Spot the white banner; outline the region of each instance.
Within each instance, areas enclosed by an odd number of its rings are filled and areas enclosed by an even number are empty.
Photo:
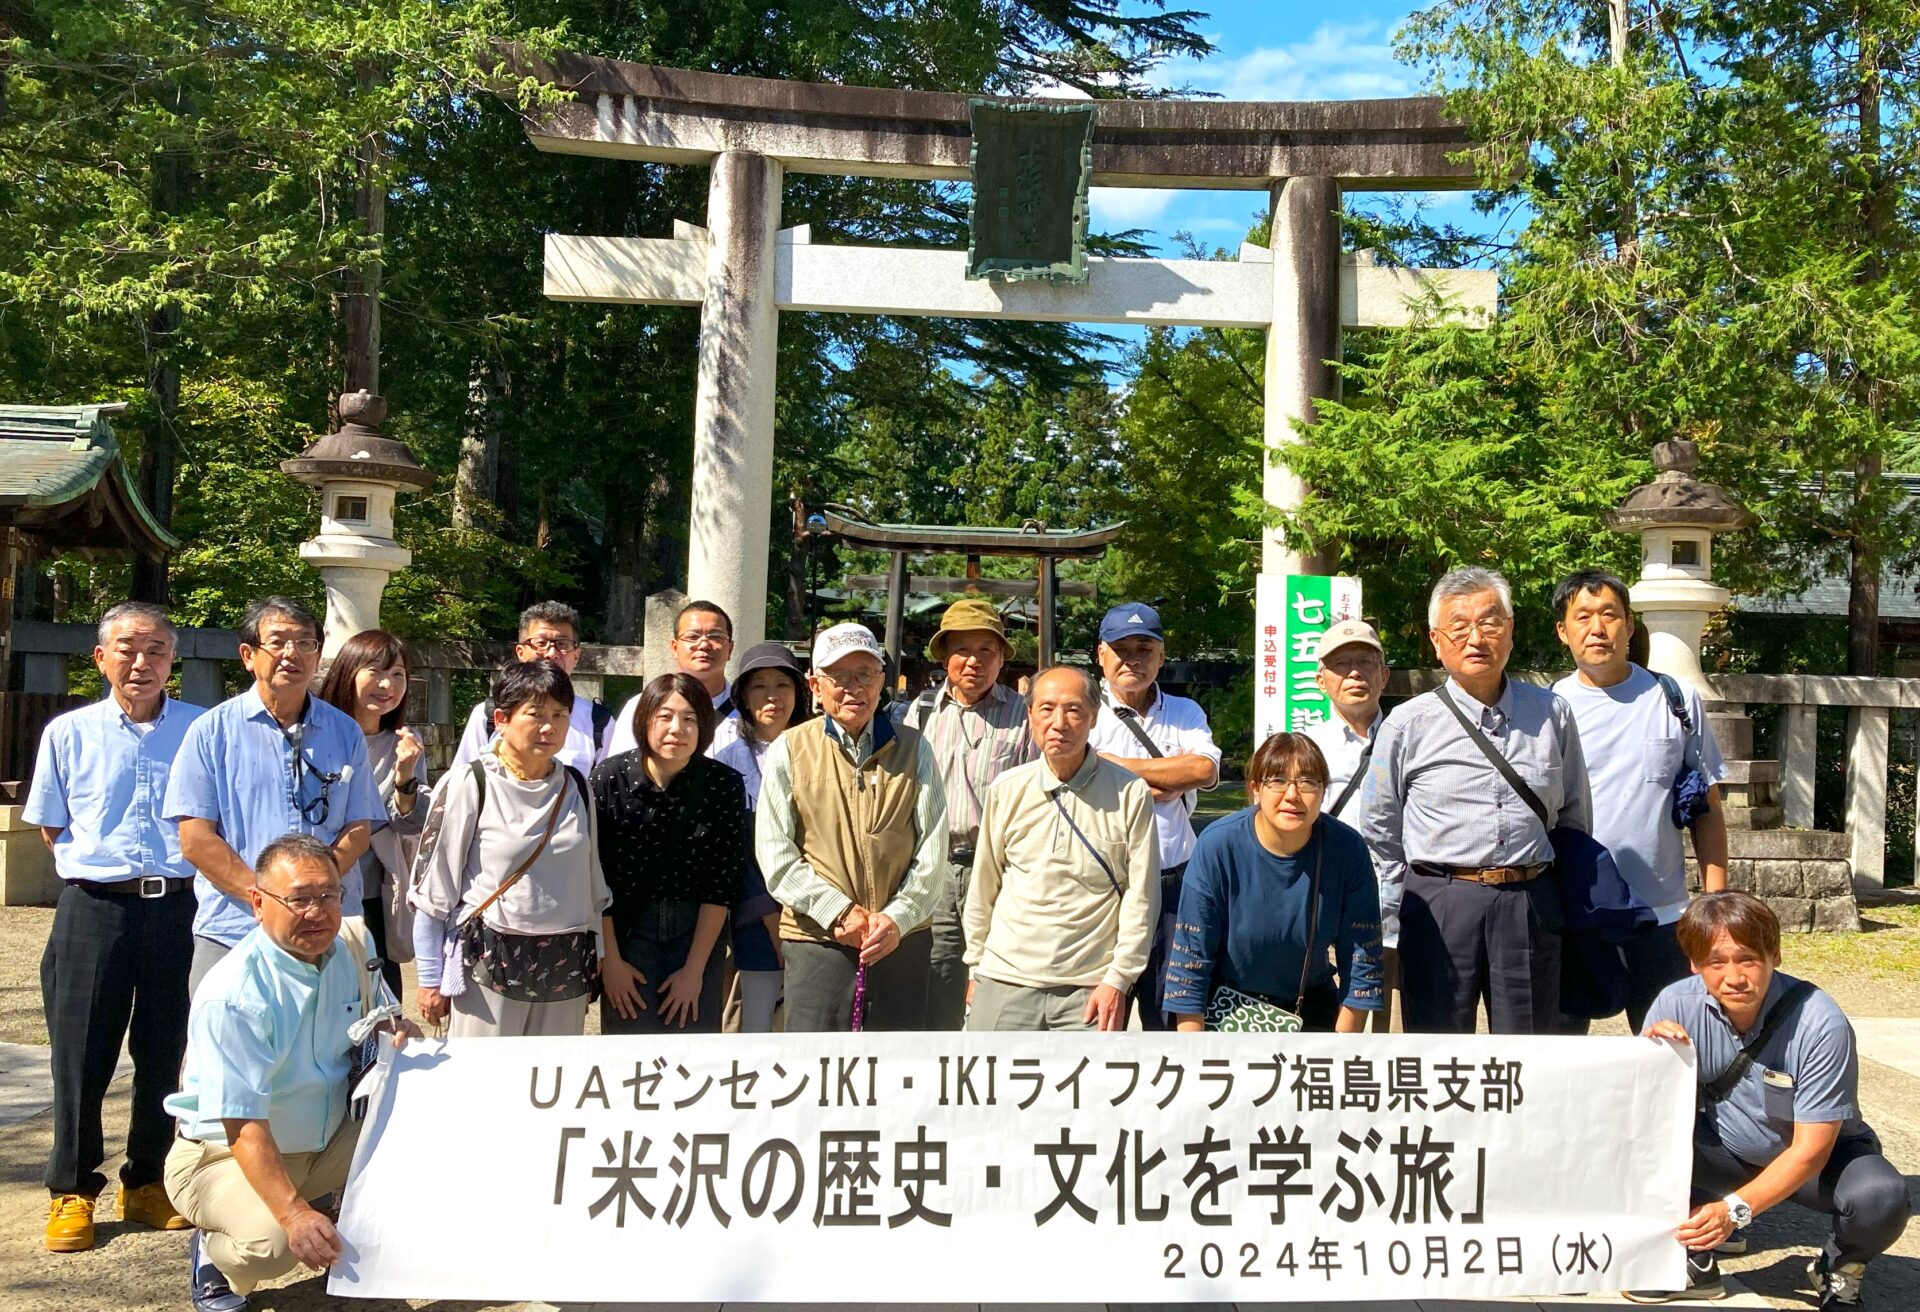
[[[328,1290],[357,1297],[589,1302],[1260,1302],[1464,1298],[1681,1286],[1684,1256],[1671,1232],[1687,1211],[1694,1082],[1691,1051],[1636,1038],[869,1034],[470,1040],[409,1045],[374,1092],[339,1222],[346,1248]]]

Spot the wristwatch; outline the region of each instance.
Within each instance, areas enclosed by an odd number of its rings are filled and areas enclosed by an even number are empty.
[[[420,781],[418,776],[413,776],[395,785],[397,792],[410,795],[416,793],[420,787]]]
[[[1753,1212],[1749,1204],[1736,1193],[1729,1193],[1723,1200],[1728,1209],[1730,1222],[1736,1230],[1751,1225],[1753,1218]]]

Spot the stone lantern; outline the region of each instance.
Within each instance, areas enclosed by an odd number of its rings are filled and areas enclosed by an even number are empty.
[[[400,490],[424,491],[435,478],[419,464],[405,444],[378,432],[387,412],[384,398],[363,390],[339,397],[340,428],[321,437],[298,457],[280,463],[283,474],[321,492],[321,527],[317,536],[302,544],[299,554],[320,572],[328,592],[324,653],[330,658],[349,636],[380,625],[381,596],[390,574],[409,565],[412,554],[393,539],[394,503]]]
[[[1649,668],[1690,683],[1710,702],[1718,696],[1705,679],[1700,657],[1702,633],[1710,616],[1731,600],[1728,591],[1712,582],[1712,541],[1715,534],[1736,530],[1750,523],[1753,516],[1721,488],[1693,478],[1699,450],[1692,441],[1678,440],[1656,443],[1652,457],[1658,473],[1652,482],[1635,488],[1606,519],[1610,528],[1640,534],[1644,545],[1640,579],[1631,586],[1630,600],[1650,633]]]

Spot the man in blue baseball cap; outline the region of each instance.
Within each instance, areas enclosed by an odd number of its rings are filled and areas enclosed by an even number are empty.
[[[1102,711],[1092,728],[1088,743],[1095,751],[1143,778],[1153,791],[1161,875],[1160,922],[1148,964],[1134,990],[1142,1025],[1147,1030],[1173,1029],[1160,1009],[1168,954],[1185,868],[1196,838],[1190,817],[1197,804],[1197,791],[1218,785],[1221,754],[1213,740],[1204,710],[1191,699],[1163,694],[1156,682],[1165,660],[1165,638],[1159,613],[1150,605],[1130,602],[1111,607],[1101,622],[1097,655],[1104,678]]]

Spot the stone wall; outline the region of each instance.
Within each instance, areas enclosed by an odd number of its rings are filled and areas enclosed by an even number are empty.
[[[1862,928],[1853,891],[1850,861],[1844,856],[1808,855],[1782,855],[1762,857],[1738,856],[1729,861],[1728,884],[1733,889],[1755,893],[1767,901],[1781,921],[1783,932],[1854,932]],[[1687,864],[1689,887],[1697,892],[1700,884],[1697,867],[1691,860]],[[1771,831],[1790,835],[1797,831]]]

